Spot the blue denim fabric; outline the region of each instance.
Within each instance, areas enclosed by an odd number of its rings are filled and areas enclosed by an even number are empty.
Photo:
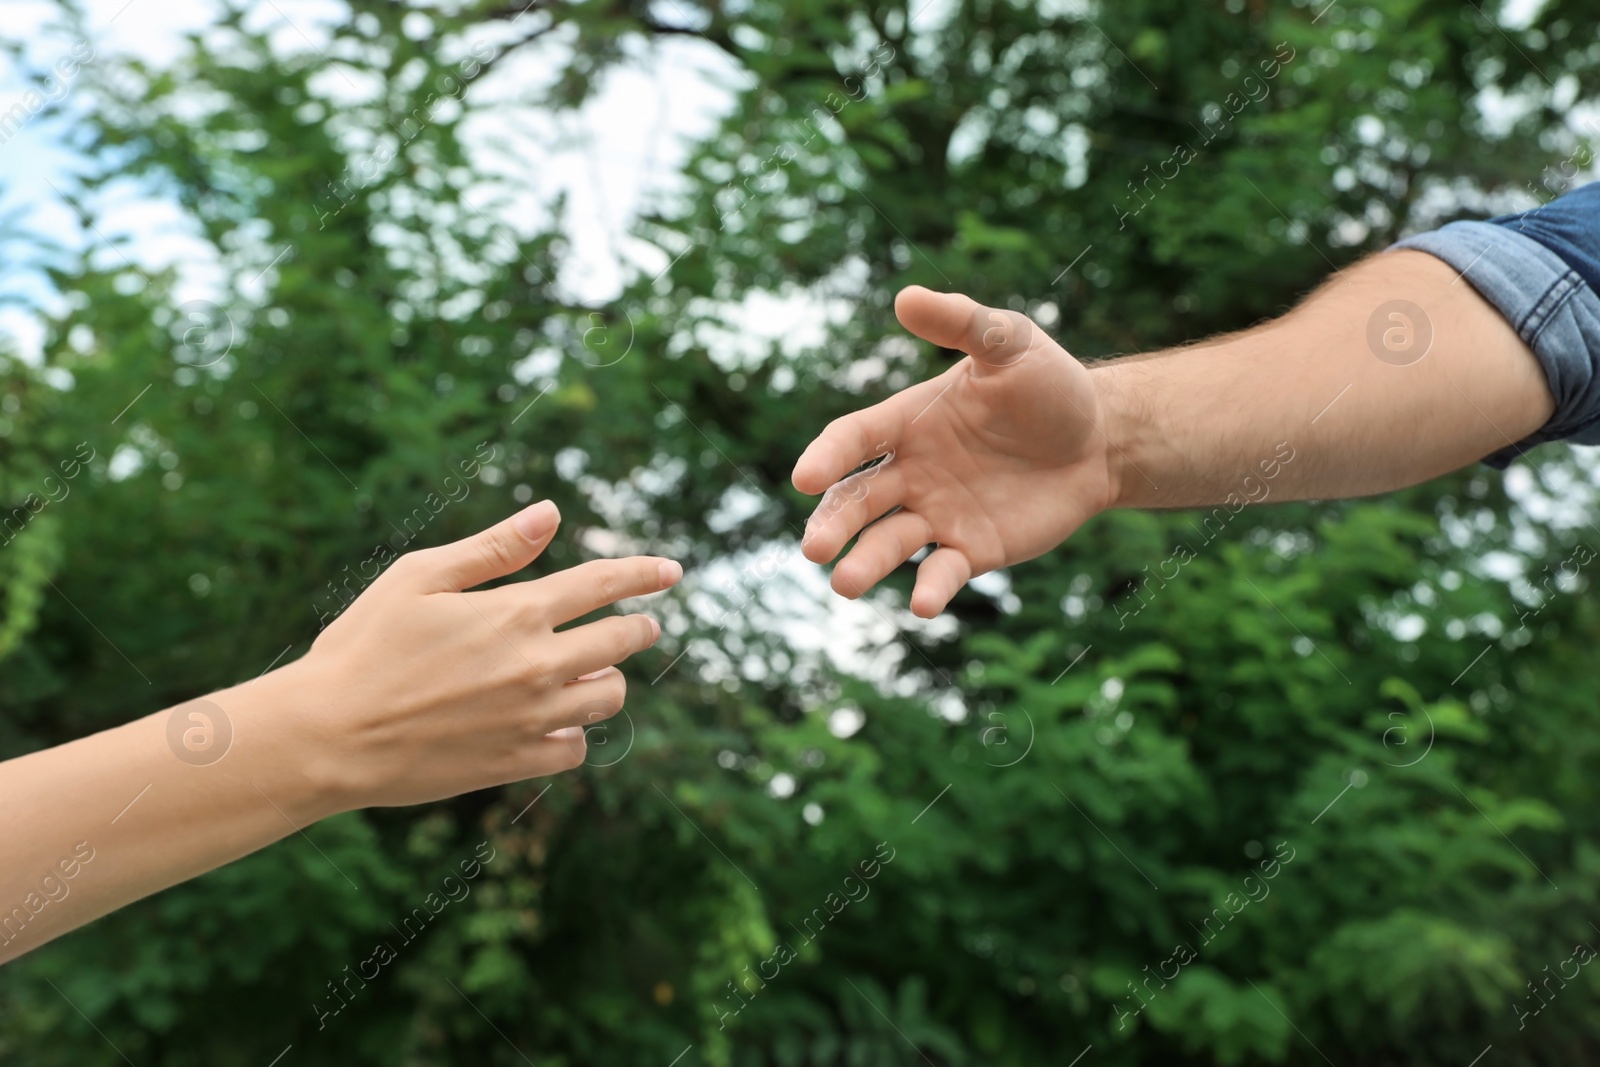
[[[1540,242],[1560,256],[1595,292],[1600,293],[1600,184],[1591,184],[1575,190],[1550,203],[1523,213],[1502,216],[1489,220],[1493,224],[1502,225]]]
[[[1458,222],[1403,240],[1393,247],[1426,251],[1454,267],[1510,322],[1541,363],[1557,407],[1548,423],[1531,437],[1484,458],[1492,466],[1503,468],[1530,446],[1566,438],[1580,444],[1600,444],[1600,183],[1586,186],[1531,211],[1480,222]]]

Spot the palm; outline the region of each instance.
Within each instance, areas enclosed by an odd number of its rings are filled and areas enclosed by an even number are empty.
[[[806,492],[828,491],[809,524],[804,550],[816,562],[831,560],[858,531],[861,540],[835,570],[833,585],[843,595],[858,596],[927,544],[939,546],[921,565],[911,607],[918,614],[931,618],[974,575],[1040,555],[1063,540],[1110,495],[1104,438],[1094,424],[1095,404],[1087,370],[1022,316],[980,308],[967,299],[912,289],[896,303],[902,320],[912,331],[943,346],[965,350],[969,356],[943,374],[829,426],[796,465],[795,485]],[[892,453],[891,461],[839,481],[868,459]]]

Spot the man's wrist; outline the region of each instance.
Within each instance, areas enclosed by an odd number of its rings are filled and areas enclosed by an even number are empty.
[[[1106,460],[1109,491],[1105,510],[1128,507],[1149,506],[1156,503],[1150,494],[1154,487],[1142,472],[1149,461],[1141,464],[1138,457],[1147,451],[1148,408],[1136,383],[1139,360],[1111,360],[1087,365],[1096,396],[1097,429],[1107,441]]]

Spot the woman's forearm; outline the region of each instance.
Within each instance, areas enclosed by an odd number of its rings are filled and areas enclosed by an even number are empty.
[[[1555,405],[1538,362],[1503,316],[1449,265],[1423,252],[1397,251],[1374,257],[1340,274],[1288,315],[1258,327],[1188,348],[1091,365],[1110,441],[1115,507],[1176,507],[1224,503],[1230,499],[1319,499],[1373,494],[1421,482],[1474,462],[1522,439],[1545,424]]]
[[[0,963],[129,902],[257,850],[330,814],[362,807],[415,804],[573,768],[585,760],[584,727],[616,715],[626,696],[625,678],[614,665],[655,643],[661,628],[646,615],[613,616],[563,630],[556,628],[608,605],[670,588],[683,574],[678,563],[653,557],[597,560],[537,580],[466,591],[526,567],[549,544],[560,518],[548,500],[463,541],[399,557],[321,633],[305,657],[253,681],[74,742],[0,764]]]
[[[294,664],[259,680],[70,743],[0,763],[0,805],[10,825],[0,881],[0,961],[8,960],[122,905],[257,850],[337,810],[338,802],[330,783],[313,781],[293,735],[295,690],[308,682]]]

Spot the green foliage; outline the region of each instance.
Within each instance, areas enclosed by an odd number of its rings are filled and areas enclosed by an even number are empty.
[[[52,273],[67,307],[49,315],[44,368],[4,364],[3,493],[12,508],[83,440],[95,453],[71,491],[0,552],[0,735],[8,755],[67,740],[236,681],[309,647],[328,585],[394,537],[420,547],[476,531],[532,494],[557,500],[567,526],[539,570],[634,546],[684,557],[701,586],[662,605],[670,640],[631,666],[631,714],[594,737],[585,771],[418,809],[351,814],[95,923],[0,973],[0,1056],[36,1065],[144,1064],[344,1063],[966,1064],[1107,1063],[1312,1062],[1429,1064],[1578,1062],[1600,1048],[1591,971],[1535,1001],[1531,989],[1590,936],[1600,872],[1594,797],[1596,613],[1585,572],[1553,594],[1484,565],[1492,553],[1540,576],[1591,535],[1512,505],[1497,479],[1472,471],[1375,502],[1253,506],[1238,514],[1110,514],[1057,551],[955,601],[953,627],[911,619],[903,573],[873,603],[888,635],[854,674],[829,668],[795,639],[826,616],[762,561],[790,557],[809,505],[786,486],[792,458],[828,419],[934,371],[949,355],[906,343],[888,310],[898,287],[917,282],[1029,311],[1085,357],[1179,343],[1260,320],[1406,229],[1496,205],[1573,151],[1559,102],[1594,96],[1600,38],[1577,0],[1552,0],[1527,27],[1495,30],[1472,5],[1400,0],[1311,6],[1137,0],[1112,6],[576,3],[527,13],[497,1],[430,9],[431,33],[404,33],[402,6],[354,0],[327,51],[370,94],[354,105],[320,53],[282,54],[234,13],[169,70],[107,60],[83,75],[94,96],[83,197],[131,182],[179,201],[228,279],[217,308],[179,308],[172,273],[145,276],[103,248]],[[559,44],[562,65],[522,104],[569,111],[649,46],[693,40],[754,75],[638,228],[674,265],[601,308],[575,303],[557,280],[568,252],[559,219],[513,234],[464,145],[485,40],[503,52]],[[330,1017],[331,988],[484,840],[496,851],[472,890]],[[749,292],[833,302],[823,343],[728,344]],[[1574,494],[1583,471],[1565,452],[1542,452],[1539,484]],[[470,86],[424,124],[412,118],[449,76]],[[827,728],[837,710],[858,709],[866,725],[845,739]],[[436,513],[423,502],[450,478],[469,491]],[[460,471],[484,444],[495,453],[475,478]]]

